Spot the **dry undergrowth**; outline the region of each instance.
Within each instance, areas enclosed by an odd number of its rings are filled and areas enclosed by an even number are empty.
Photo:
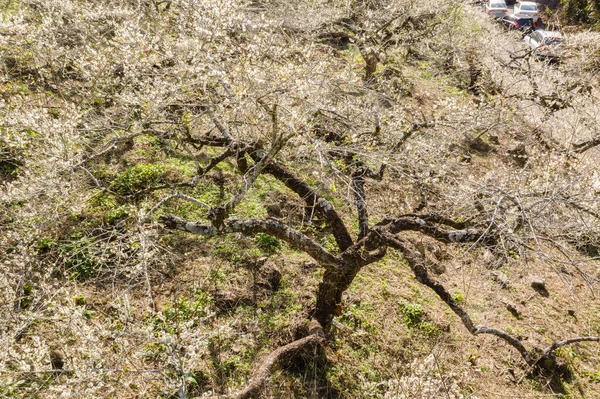
[[[386,161],[390,171],[381,182],[366,182],[371,219],[416,212],[442,213],[461,221],[475,215],[485,221],[493,216],[501,242],[494,250],[477,245],[447,245],[415,235],[409,237],[426,257],[428,267],[478,323],[503,329],[533,348],[574,336],[600,335],[598,295],[598,236],[598,176],[593,173],[598,158],[593,149],[580,154],[573,145],[598,137],[598,94],[592,33],[575,36],[573,57],[553,67],[529,58],[518,36],[501,32],[477,10],[444,2],[383,1],[370,9],[367,2],[249,2],[189,0],[155,1],[0,0],[0,347],[0,396],[9,398],[102,397],[189,397],[232,392],[244,386],[258,361],[274,349],[306,334],[306,323],[323,272],[314,261],[270,236],[229,236],[206,240],[166,230],[154,220],[139,222],[153,206],[195,175],[197,161],[204,164],[216,153],[186,146],[183,137],[216,129],[203,104],[208,101],[235,137],[269,140],[270,118],[256,98],[279,102],[283,128],[298,134],[280,154],[314,186],[323,190],[347,223],[355,216],[342,165],[328,163],[326,154],[337,146],[322,138],[332,133],[344,133],[341,148],[354,153],[371,166]],[[403,398],[600,397],[600,344],[580,343],[556,351],[571,372],[536,377],[514,349],[494,337],[469,335],[457,317],[426,287],[417,282],[401,255],[393,252],[387,258],[364,268],[345,294],[325,350],[305,353],[278,369],[265,387],[262,397]],[[262,176],[236,211],[238,217],[274,216],[299,226],[304,204],[272,178]],[[227,163],[187,192],[206,203],[223,201],[241,179]],[[157,211],[202,221],[207,212],[182,200]],[[394,20],[399,32],[389,39],[372,33],[375,26],[396,13],[415,18]],[[387,151],[415,122],[437,121],[408,139],[401,153]],[[350,42],[342,23],[359,8],[365,21]],[[329,234],[307,226],[328,250],[335,244]],[[532,279],[544,279],[547,292],[532,289]],[[371,74],[366,59],[374,55],[376,68]],[[159,191],[136,193],[152,186],[164,186]]]

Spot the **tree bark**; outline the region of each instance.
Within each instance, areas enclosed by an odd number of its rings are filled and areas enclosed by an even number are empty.
[[[209,399],[248,399],[260,397],[261,392],[264,385],[273,372],[276,365],[284,359],[288,359],[302,351],[319,345],[323,343],[325,339],[323,330],[317,322],[313,321],[309,327],[309,335],[305,337],[278,348],[265,357],[253,373],[253,376],[246,387],[239,391],[230,395],[209,397]],[[201,398],[191,398],[195,399]]]
[[[342,277],[339,273],[326,270],[322,280],[318,287],[316,302],[315,319],[322,325],[325,332],[329,332],[333,319],[337,313],[338,305],[340,306],[345,284],[342,283]]]
[[[340,259],[334,256],[316,242],[305,235],[295,230],[275,219],[260,220],[254,219],[245,220],[233,219],[233,218],[225,220],[219,229],[211,225],[204,225],[199,223],[187,221],[175,216],[162,216],[161,221],[168,229],[180,230],[207,237],[211,237],[222,234],[239,233],[252,236],[258,233],[265,233],[283,240],[295,249],[304,252],[312,257],[323,267],[327,270],[335,270],[339,267]]]
[[[340,250],[343,251],[353,245],[353,241],[344,223],[331,204],[322,196],[313,189],[305,182],[297,177],[288,169],[284,166],[275,162],[271,162],[264,170],[279,180],[298,195],[302,199],[304,200],[307,206],[316,211],[316,213],[326,221],[329,230],[333,235]]]

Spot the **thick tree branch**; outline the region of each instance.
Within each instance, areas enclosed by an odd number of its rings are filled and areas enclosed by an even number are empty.
[[[438,227],[431,223],[419,217],[413,216],[385,219],[377,225],[383,227],[388,233],[395,234],[401,231],[417,231],[432,237],[444,243],[463,243],[480,241],[491,244],[495,243],[495,239],[491,234],[483,237],[484,233],[478,230],[453,230],[447,231]]]
[[[501,330],[480,326],[475,326],[469,315],[452,297],[443,285],[429,277],[423,255],[408,241],[398,236],[395,236],[388,233],[383,234],[390,246],[401,251],[418,281],[430,288],[444,301],[461,320],[463,324],[471,334],[475,335],[484,334],[490,334],[499,337],[519,351],[524,360],[529,364],[534,364],[529,353],[520,340]]]
[[[245,220],[241,220],[232,218],[225,220],[221,226],[217,228],[212,225],[204,225],[199,223],[186,221],[176,216],[162,216],[161,221],[168,229],[180,230],[207,237],[233,233],[241,233],[247,235],[252,236],[258,233],[264,233],[278,238],[286,242],[292,247],[309,255],[325,268],[335,270],[338,268],[339,260],[320,245],[305,235],[295,230],[275,219],[259,220],[255,219]]]
[[[264,166],[263,172],[268,173],[280,181],[304,200],[307,206],[314,210],[317,215],[325,221],[329,230],[335,239],[340,251],[344,251],[354,244],[354,243],[343,221],[330,203],[304,181],[295,175],[290,169],[275,161],[272,161]],[[232,138],[224,135],[224,137],[205,136],[200,138],[195,138],[189,137],[186,139],[198,144],[219,147],[226,147],[235,148],[240,154],[247,153],[253,159],[255,163],[260,162],[261,158],[259,154],[262,147],[259,143],[243,143],[235,142]],[[243,154],[237,159],[243,161]],[[220,129],[224,128],[222,124]]]
[[[313,189],[305,182],[297,177],[293,172],[284,166],[276,162],[272,162],[263,170],[279,180],[306,202],[306,205],[314,209],[318,216],[324,219],[333,235],[340,250],[343,251],[353,245],[353,241],[343,221],[330,203]]]

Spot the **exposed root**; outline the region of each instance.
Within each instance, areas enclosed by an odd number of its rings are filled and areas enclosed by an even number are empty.
[[[301,351],[321,344],[325,339],[325,335],[321,326],[317,321],[312,321],[309,327],[309,335],[305,337],[292,342],[275,350],[265,357],[258,367],[254,371],[253,376],[246,387],[239,391],[232,394],[209,397],[209,399],[247,399],[259,397],[263,386],[271,375],[276,365],[282,361],[291,357]]]

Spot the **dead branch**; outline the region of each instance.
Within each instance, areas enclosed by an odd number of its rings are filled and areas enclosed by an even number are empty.
[[[590,149],[599,145],[600,145],[600,136],[583,142],[578,143],[574,143],[572,146],[574,151],[577,153],[582,153]]]

